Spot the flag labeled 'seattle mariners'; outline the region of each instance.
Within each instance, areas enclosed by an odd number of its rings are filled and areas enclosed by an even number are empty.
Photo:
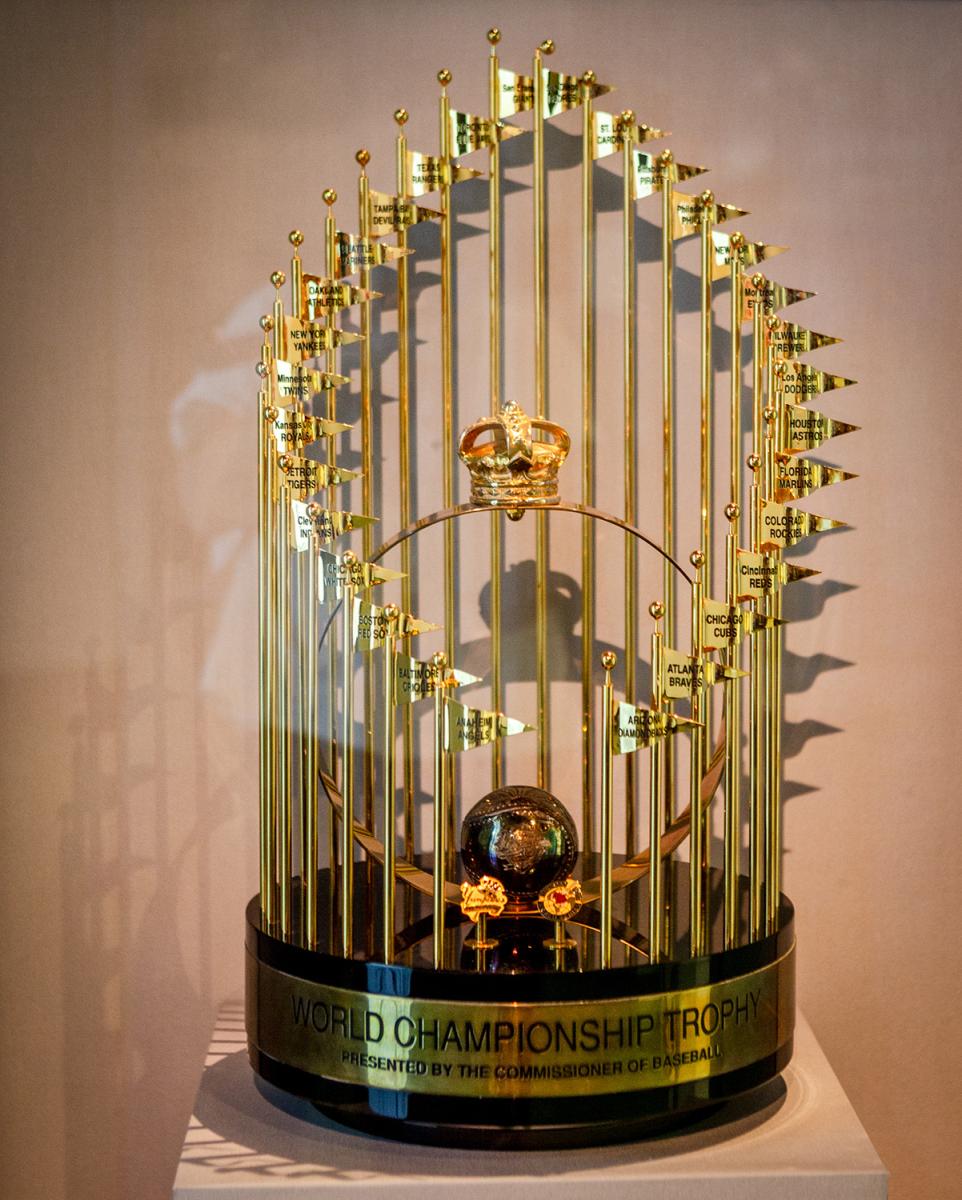
[[[804,498],[814,491],[826,486],[856,478],[856,474],[836,468],[795,455],[780,454],[776,456],[776,468],[774,492],[774,499],[779,502]]]
[[[364,289],[325,277],[308,274],[302,274],[302,305],[309,319],[314,320],[320,317],[328,317],[335,312],[363,301],[378,299],[382,297],[381,293],[368,289]]]
[[[450,110],[449,115],[449,131],[451,151],[455,156],[460,156],[505,140],[523,133],[522,129],[483,117],[460,111]]]
[[[660,155],[653,155],[635,149],[632,154],[632,161],[634,176],[634,190],[636,199],[640,199],[661,191],[666,181],[677,182],[684,181],[706,172],[709,168],[681,163],[671,158],[666,159]]]
[[[534,730],[532,726],[498,712],[472,708],[447,697],[445,701],[445,749],[456,752],[467,750],[491,743],[497,739]]]
[[[606,157],[622,149],[626,141],[641,145],[652,140],[657,140],[668,136],[667,131],[660,130],[641,123],[625,124],[620,115],[594,110],[592,114],[592,155],[595,160]]]
[[[769,244],[741,239],[732,244],[732,235],[722,231],[713,230],[711,235],[714,249],[712,279],[716,280],[728,277],[733,258],[742,265],[751,266],[787,251],[790,247]]]
[[[291,489],[292,496],[299,500],[304,500],[325,488],[342,484],[358,477],[360,473],[320,462],[290,453],[286,453],[277,459],[282,482]]]
[[[714,201],[707,203],[699,196],[695,196],[675,191],[672,195],[672,236],[676,239],[699,233],[702,227],[703,214],[707,208],[710,222],[714,224],[747,215],[747,210],[742,210],[734,206]]]
[[[351,275],[363,270],[394,262],[413,251],[374,241],[341,231],[336,233],[336,273],[339,278]]]
[[[859,430],[858,426],[833,419],[818,411],[804,408],[800,406],[788,404],[784,406],[781,440],[778,450],[785,454],[795,454],[809,450],[816,449],[831,438]]]
[[[774,372],[775,390],[796,403],[804,403],[809,397],[852,385],[855,380],[819,370],[807,363],[792,360],[776,363]]]
[[[305,413],[293,408],[274,408],[275,415],[269,424],[279,452],[286,452],[298,446],[305,446],[325,437],[334,436],[351,428],[349,424],[328,420]]]
[[[479,177],[483,172],[447,162],[442,158],[408,149],[406,167],[407,179],[406,193],[416,197],[436,191],[446,184],[453,184]]]
[[[782,320],[770,327],[766,326],[765,333],[766,343],[774,352],[777,358],[792,358],[825,346],[839,343],[842,339],[809,330],[795,323]]]
[[[761,503],[761,545],[763,549],[781,549],[795,545],[806,537],[816,533],[838,528],[847,528],[847,523],[786,506],[770,500],[763,499]]]
[[[702,638],[702,651],[716,650],[740,643],[744,636],[754,631],[769,628],[774,628],[785,623],[782,619],[755,613],[718,601],[706,598],[703,603]]]
[[[695,692],[727,679],[737,679],[747,673],[742,671],[702,657],[694,657],[666,646],[662,650],[661,662],[662,666],[660,683],[663,697],[667,700],[690,700]]]
[[[763,278],[758,286],[753,282],[753,276],[745,274],[742,277],[742,322],[752,321],[756,309],[760,309],[763,315],[769,316],[784,308],[796,303],[815,296],[815,292],[788,287]]]
[[[440,626],[421,620],[402,612],[393,621],[384,607],[367,602],[355,596],[353,617],[354,647],[356,651],[371,651],[384,644],[389,636],[404,637],[439,630]]]
[[[431,661],[423,661],[397,652],[395,656],[395,687],[394,692],[396,705],[411,704],[433,695],[438,688],[439,670]],[[454,668],[443,668],[443,686],[465,686],[469,684],[480,682],[480,678]]]
[[[371,237],[376,238],[397,233],[423,221],[438,219],[443,215],[440,211],[423,207],[392,194],[379,192],[372,189],[368,192],[369,206],[369,226]]]
[[[786,562],[769,555],[739,548],[737,552],[737,599],[741,601],[757,599],[772,595],[784,584],[819,574],[817,570]]]
[[[336,603],[342,596],[346,586],[360,589],[402,579],[405,574],[374,564],[350,558],[345,562],[340,556],[321,550],[318,557],[318,599],[323,603]]]
[[[316,358],[324,352],[361,340],[361,335],[328,326],[311,319],[306,320],[285,316],[284,323],[288,355],[292,358],[296,355],[301,360]]]
[[[341,386],[349,381],[347,377],[313,368],[306,367],[301,363],[276,359],[271,362],[272,398],[276,403],[308,403],[315,394]]]
[[[614,753],[619,754],[630,753],[650,745],[653,740],[672,735],[684,727],[695,727],[701,724],[671,713],[655,711],[623,701],[618,703],[613,715]]]
[[[316,539],[318,545],[329,544],[344,534],[375,524],[376,518],[350,512],[325,509],[316,504],[293,500],[291,504],[292,516],[291,543],[294,550],[300,553],[309,550]]]

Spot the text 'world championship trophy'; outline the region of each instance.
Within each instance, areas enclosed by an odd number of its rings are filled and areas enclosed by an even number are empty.
[[[344,1122],[397,1138],[467,1145],[568,1145],[636,1136],[680,1121],[771,1080],[791,1058],[794,1022],[794,910],[780,890],[783,585],[816,573],[783,559],[800,539],[841,524],[791,505],[851,475],[804,456],[854,427],[808,407],[810,398],[853,382],[800,362],[800,355],[837,341],[781,319],[782,309],[813,294],[774,283],[758,268],[782,249],[715,229],[744,211],[675,187],[705,170],[642,147],[667,135],[625,111],[616,116],[595,107],[608,85],[546,68],[553,43],[541,43],[528,76],[502,69],[491,29],[488,113],[475,116],[450,107],[451,72],[440,71],[440,142],[436,155],[410,149],[399,108],[394,191],[374,191],[360,150],[357,233],[341,231],[328,189],[322,249],[309,274],[301,260],[303,233],[291,232],[290,311],[276,270],[274,311],[264,317],[259,373],[260,891],[247,908],[247,1025],[251,1061],[257,1074]],[[568,111],[581,196],[580,234],[565,234],[551,252],[570,256],[581,285],[551,298],[580,328],[580,370],[554,387],[581,415],[580,443],[549,418],[546,122]],[[516,148],[533,193],[533,378],[524,397],[504,395],[504,163]],[[458,379],[456,319],[479,271],[458,270],[457,187],[487,208],[488,379]],[[676,241],[697,238],[698,386],[685,414],[676,384]],[[638,387],[637,213],[647,204],[654,225],[652,331],[642,344],[661,382]],[[616,400],[597,386],[598,301],[613,289],[623,317]],[[549,558],[570,545],[581,563],[572,616],[560,644]],[[640,515],[638,467],[643,421],[660,465],[661,513]],[[598,186],[619,212],[617,273],[597,271]],[[488,639],[461,641],[462,594],[481,571]],[[712,469],[715,423],[728,421],[730,486],[720,522]],[[697,515],[700,543],[683,564],[675,544],[686,501]],[[728,285],[727,346],[712,346],[714,283]],[[619,457],[599,478],[596,435],[617,424]],[[467,403],[491,411],[455,439],[456,398],[473,388]],[[595,507],[610,472],[624,485],[623,512]],[[599,638],[598,591],[618,621],[617,650]],[[713,356],[728,351],[729,396],[715,396]],[[557,776],[559,796],[551,793],[552,762],[566,748],[582,765]],[[691,413],[698,449],[680,456],[679,419]],[[580,462],[580,489],[560,487],[568,454]],[[438,484],[442,508],[419,516],[417,499]],[[457,503],[456,452],[466,468],[471,500]],[[439,257],[439,275],[416,269],[415,246]],[[554,687],[569,660],[572,699],[561,706]],[[650,635],[638,602],[641,577],[652,590]],[[382,331],[377,302],[396,308],[396,330]],[[742,335],[750,339],[751,386],[743,385]],[[437,366],[418,390],[416,353]],[[489,708],[471,707],[462,689],[483,689]],[[691,487],[675,460],[700,458]],[[713,829],[724,853],[712,864]]]

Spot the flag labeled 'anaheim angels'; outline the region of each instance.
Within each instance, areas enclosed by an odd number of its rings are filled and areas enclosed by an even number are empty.
[[[497,739],[533,730],[532,726],[498,712],[472,708],[447,697],[445,703],[445,749],[454,752],[467,750],[491,743]]]

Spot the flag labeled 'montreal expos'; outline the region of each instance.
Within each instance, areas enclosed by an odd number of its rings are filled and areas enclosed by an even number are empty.
[[[858,426],[833,419],[818,411],[807,409],[797,405],[787,404],[784,408],[781,430],[781,443],[778,447],[778,451],[784,454],[795,454],[817,448],[830,438],[859,430]]]
[[[613,715],[614,750],[616,754],[630,753],[647,746],[655,739],[672,735],[684,727],[694,727],[701,723],[669,713],[658,712],[626,702],[619,702]]]
[[[787,251],[789,247],[750,241],[742,238],[733,245],[731,235],[722,231],[713,230],[711,235],[714,249],[712,277],[714,281],[728,276],[733,259],[741,265],[753,265]]]
[[[788,287],[763,278],[757,287],[752,281],[752,277],[746,274],[742,278],[742,322],[751,322],[757,309],[765,316],[772,315],[781,309],[816,295],[814,292]]]
[[[395,701],[398,705],[412,703],[430,697],[438,689],[439,670],[432,662],[420,660],[397,652],[395,659]],[[454,668],[443,668],[443,686],[463,686],[481,681],[480,678]]]
[[[780,549],[795,545],[806,537],[816,533],[846,527],[846,523],[783,505],[773,501],[763,499],[761,503],[761,549]]]
[[[498,712],[472,708],[447,697],[445,703],[445,749],[456,752],[475,748],[492,742],[499,738],[531,731],[534,727]]]
[[[779,502],[804,498],[814,491],[826,486],[856,478],[856,474],[794,455],[779,453],[776,457],[776,470],[774,492],[774,499]]]

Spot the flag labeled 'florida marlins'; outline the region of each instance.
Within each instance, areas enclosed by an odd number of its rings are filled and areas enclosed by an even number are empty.
[[[523,722],[506,716],[499,712],[472,708],[449,698],[445,698],[445,749],[456,752],[472,749],[492,742],[500,738],[531,731],[534,727]]]
[[[779,502],[804,498],[814,491],[833,484],[857,478],[855,474],[795,455],[785,454],[777,454],[774,493],[774,499]]]
[[[773,550],[791,547],[810,535],[828,530],[847,527],[845,522],[832,519],[789,507],[770,500],[763,499],[761,503],[761,549]]]
[[[650,745],[653,740],[671,735],[686,727],[694,727],[702,724],[670,713],[660,712],[625,702],[619,702],[613,715],[614,752],[618,754],[630,753]]]
[[[404,637],[438,630],[440,626],[420,620],[401,611],[393,621],[385,607],[367,602],[355,597],[353,618],[354,638],[354,648],[358,651],[371,651],[384,644],[389,636]]]
[[[397,705],[414,703],[432,696],[437,689],[440,677],[443,686],[465,686],[469,684],[480,682],[480,678],[454,668],[439,668],[429,661],[420,660],[397,652],[395,656],[395,701]]]
[[[766,597],[773,594],[784,584],[819,574],[817,570],[786,562],[769,555],[739,548],[737,552],[737,578],[738,600],[743,601]]]
[[[693,694],[707,687],[727,679],[737,679],[746,673],[700,656],[694,657],[665,646],[661,653],[661,673],[660,682],[662,697],[667,700],[691,700]]]

